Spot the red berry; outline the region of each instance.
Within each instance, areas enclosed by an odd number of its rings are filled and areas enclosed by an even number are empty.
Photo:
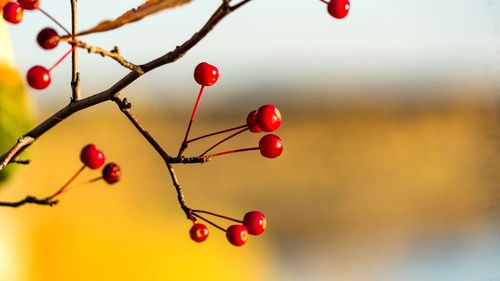
[[[105,181],[109,184],[111,184],[115,183],[119,181],[121,176],[121,171],[120,166],[115,163],[111,162],[113,163],[109,163],[103,168],[102,172],[102,176]]]
[[[263,233],[265,229],[267,224],[266,217],[262,212],[258,211],[253,211],[246,213],[243,220],[243,225],[248,229],[248,233],[254,235],[259,235]]]
[[[18,0],[18,2],[24,9],[29,10],[33,10],[38,8],[40,4],[39,1],[40,0]]]
[[[216,67],[205,62],[202,62],[196,66],[194,73],[194,77],[197,83],[203,86],[210,86],[214,85],[217,81],[219,76],[219,72],[217,68]]]
[[[49,70],[41,66],[37,65],[29,69],[27,73],[27,79],[28,83],[32,88],[40,90],[44,89],[50,84],[51,80],[50,74]]]
[[[277,136],[273,134],[269,134],[262,137],[259,142],[259,147],[261,155],[268,158],[275,158],[282,154],[283,149],[282,140]]]
[[[245,244],[247,242],[248,238],[248,232],[246,227],[242,225],[231,225],[226,231],[226,236],[230,243],[235,246],[241,246]]]
[[[263,105],[258,109],[256,114],[255,119],[257,123],[262,130],[266,132],[272,132],[276,130],[281,126],[282,120],[281,115],[278,109],[273,105]]]
[[[346,17],[349,12],[351,6],[350,5],[350,1],[348,0],[330,0],[327,7],[328,13],[332,16],[339,19]]]
[[[83,163],[88,167],[92,169],[97,169],[101,167],[104,163],[105,161],[105,157],[102,151],[98,150],[96,146],[93,144],[87,144],[81,151],[80,158]]]
[[[59,37],[57,33],[54,29],[50,28],[44,28],[38,33],[37,40],[38,44],[44,49],[52,49],[56,47],[58,45],[59,41]]]
[[[3,6],[3,16],[6,21],[11,23],[13,24],[17,24],[22,21],[24,9],[16,2],[9,2]]]
[[[247,115],[246,120],[247,125],[250,131],[256,133],[262,132],[262,130],[259,126],[256,121],[256,114],[257,110],[253,110]]]
[[[196,223],[191,227],[190,232],[190,238],[196,242],[202,242],[206,240],[208,236],[209,232],[209,231],[206,225],[198,223]]]

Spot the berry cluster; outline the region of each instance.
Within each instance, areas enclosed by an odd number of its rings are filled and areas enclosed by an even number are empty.
[[[194,73],[194,79],[201,87],[193,109],[183,142],[179,151],[178,158],[184,158],[183,153],[187,148],[189,143],[205,138],[220,134],[236,131],[236,132],[217,142],[206,150],[198,157],[209,160],[217,156],[239,152],[254,150],[259,150],[262,156],[269,158],[275,158],[281,155],[283,148],[282,140],[277,135],[271,134],[264,135],[259,141],[259,145],[255,147],[232,150],[220,152],[208,155],[210,151],[226,141],[245,131],[249,131],[253,133],[259,133],[264,132],[268,133],[273,132],[280,128],[282,121],[281,113],[276,106],[270,104],[264,105],[253,111],[247,114],[245,124],[231,128],[218,131],[192,139],[188,139],[190,130],[196,115],[205,87],[214,85],[218,80],[220,74],[216,66],[203,62],[196,66]],[[189,232],[192,239],[197,242],[202,242],[206,240],[209,234],[209,228],[204,224],[198,223],[196,219],[200,219],[225,232],[228,240],[232,245],[241,246],[247,242],[249,235],[259,235],[263,233],[266,227],[266,217],[261,211],[252,211],[245,214],[243,221],[211,212],[200,210],[189,209],[189,217],[193,224]],[[201,215],[205,214],[238,223],[225,228]]]
[[[101,176],[89,180],[83,183],[72,186],[74,187],[89,183],[92,183],[97,181],[102,180],[109,184],[113,184],[119,181],[121,177],[121,170],[117,163],[111,162],[105,165],[105,157],[104,153],[100,150],[93,144],[88,144],[81,149],[80,156],[80,160],[82,161],[83,165],[61,188],[48,198],[53,199],[58,196],[64,192],[68,191],[72,182],[82,173],[85,168],[90,168],[88,169],[94,170],[98,169],[102,167]]]
[[[231,244],[235,246],[242,246],[247,242],[249,235],[254,235],[256,236],[262,234],[266,228],[267,224],[266,216],[261,211],[252,211],[248,212],[244,215],[243,220],[239,220],[214,213],[200,210],[192,210],[192,214],[191,218],[193,225],[189,231],[191,239],[196,242],[203,242],[208,238],[209,232],[208,227],[204,224],[196,222],[196,218],[203,220],[226,233],[226,237]],[[200,213],[210,215],[231,221],[238,223],[231,225],[226,229],[200,215]]]
[[[220,152],[208,155],[209,152],[226,141],[248,130],[253,133],[267,132],[267,133],[276,131],[281,126],[282,120],[281,114],[277,107],[270,104],[261,106],[256,110],[251,111],[246,117],[246,124],[227,129],[222,130],[188,140],[189,133],[197,112],[201,98],[204,92],[205,87],[214,85],[217,81],[219,77],[219,70],[214,66],[203,61],[195,67],[194,74],[194,78],[197,83],[200,84],[201,88],[195,103],[182,145],[177,156],[182,157],[182,153],[187,149],[189,143],[208,137],[237,130],[238,131],[216,143],[203,152],[199,157],[204,157],[207,159],[223,155],[239,152],[255,150],[259,150],[262,156],[269,158],[275,158],[281,155],[283,150],[283,146],[281,138],[273,134],[266,134],[260,139],[257,147],[245,148]]]
[[[23,19],[24,10],[39,10],[67,32],[67,30],[56,20],[46,12],[40,8],[40,0],[18,0],[18,2],[12,1],[4,5],[3,10],[3,16],[6,21],[16,25]],[[26,77],[28,83],[33,89],[42,90],[48,87],[51,82],[51,77],[50,73],[54,69],[73,51],[75,47],[73,47],[66,53],[55,63],[49,68],[39,65],[35,65],[28,70]],[[48,50],[56,48],[61,40],[60,36],[55,29],[47,27],[41,30],[38,34],[36,40],[39,46],[44,49]]]

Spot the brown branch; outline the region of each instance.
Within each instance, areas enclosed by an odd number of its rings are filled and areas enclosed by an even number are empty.
[[[71,80],[72,96],[72,101],[76,101],[80,99],[80,76],[77,70],[78,67],[77,62],[78,64],[77,49],[73,48],[72,51],[72,76]],[[70,0],[71,4],[71,14],[72,24],[71,37],[73,41],[76,41],[77,18],[77,0]],[[77,44],[72,43],[73,47],[76,45]]]
[[[74,99],[66,106],[41,123],[23,136],[18,141],[13,147],[0,157],[0,171],[2,170],[40,137],[64,120],[75,113],[92,106],[111,100],[115,101],[120,100],[119,92],[129,85],[142,75],[133,70],[118,81],[108,89],[83,99]],[[234,7],[228,6],[226,2],[218,7],[204,26],[189,39],[173,50],[145,64],[139,66],[145,73],[164,65],[174,62],[180,58],[206,36],[222,19],[233,11],[242,6],[241,3]],[[184,196],[172,165],[172,163],[186,163],[187,159],[196,159],[193,163],[204,163],[208,158],[201,159],[197,158],[170,158],[166,152],[159,146],[152,145],[165,161],[170,175],[178,195],[178,200],[182,208],[190,218],[190,209],[186,206]],[[0,204],[0,206],[11,206],[16,207],[28,203],[49,205],[47,199],[41,200],[31,196],[28,197],[18,202]],[[135,124],[133,116],[130,111],[125,108],[124,112],[129,119],[144,136],[147,137],[141,130],[147,133],[139,123]]]
[[[38,199],[37,197],[31,196],[27,196],[27,197],[19,201],[13,202],[6,202],[0,201],[0,206],[11,207],[19,207],[26,204],[33,204],[51,206],[58,204],[58,200],[54,200],[50,198]]]
[[[93,53],[98,54],[104,57],[109,57],[113,59],[119,63],[124,67],[136,72],[142,75],[144,72],[141,67],[134,64],[122,57],[117,46],[114,47],[113,50],[109,51],[99,47],[92,46],[82,41],[77,40],[75,41],[71,40],[67,40],[68,43],[73,44],[82,49],[86,49],[88,53]],[[67,39],[60,39],[64,41]]]

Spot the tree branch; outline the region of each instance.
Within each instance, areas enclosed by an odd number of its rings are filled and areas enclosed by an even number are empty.
[[[0,206],[11,207],[12,207],[16,208],[26,204],[33,204],[51,206],[58,204],[58,200],[54,200],[50,198],[38,199],[37,197],[31,196],[27,196],[27,197],[19,201],[15,202],[6,202],[0,201]]]
[[[75,113],[92,106],[99,104],[103,102],[112,100],[116,102],[127,117],[155,149],[160,156],[164,159],[174,186],[178,195],[178,200],[183,210],[189,218],[191,216],[190,210],[185,203],[185,199],[179,182],[173,169],[172,164],[177,163],[203,163],[209,160],[209,158],[192,157],[190,158],[183,157],[173,158],[168,155],[163,149],[140,124],[127,107],[125,99],[120,97],[119,92],[129,85],[142,75],[140,72],[132,71],[118,81],[108,89],[83,99],[79,99],[78,75],[77,74],[75,64],[74,79],[72,82],[73,93],[71,102],[63,108],[44,121],[20,138],[15,145],[0,157],[0,171],[4,169],[9,163],[13,163],[15,159],[37,139],[67,118]],[[226,1],[218,7],[204,26],[189,39],[173,50],[145,64],[139,66],[145,73],[164,65],[177,61],[200,41],[226,16],[251,0],[246,0],[233,7],[229,6]],[[17,207],[28,203],[53,206],[58,201],[51,201],[50,198],[42,199],[38,199],[32,196],[28,196],[24,199],[15,203],[0,202],[0,206],[6,206]],[[76,0],[72,0],[72,17],[76,17]],[[76,29],[76,19],[73,22],[73,29]],[[73,31],[72,37],[77,33]]]
[[[72,101],[76,101],[80,99],[80,76],[78,72],[78,67],[77,62],[78,64],[77,49],[73,47],[77,44],[72,43],[73,48],[72,51],[72,76],[71,80],[72,96]],[[77,18],[77,0],[70,0],[71,4],[71,14],[72,24],[71,37],[73,41],[76,41]]]
[[[113,50],[109,51],[99,47],[92,46],[82,41],[76,40],[76,41],[64,39],[60,40],[66,41],[71,44],[73,44],[80,48],[86,49],[88,53],[93,53],[98,54],[104,57],[109,57],[113,59],[119,63],[124,67],[136,72],[142,75],[144,72],[140,67],[134,64],[122,57],[117,46],[114,47]]]

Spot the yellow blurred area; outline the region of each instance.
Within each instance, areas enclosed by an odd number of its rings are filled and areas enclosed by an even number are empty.
[[[175,166],[190,207],[208,210],[237,217],[252,209],[262,209],[269,217],[268,229],[262,237],[250,237],[249,243],[241,248],[230,247],[221,231],[211,228],[210,238],[200,245],[189,240],[189,225],[178,205],[171,181],[161,159],[113,105],[102,105],[77,114],[65,121],[35,143],[29,150],[34,163],[23,168],[1,192],[2,200],[23,198],[27,193],[42,196],[52,193],[79,168],[79,149],[91,141],[104,150],[108,159],[119,163],[123,170],[123,181],[111,187],[101,183],[76,188],[61,197],[61,203],[54,208],[29,206],[14,210],[2,209],[0,244],[0,280],[334,280],[376,280],[378,271],[394,270],[394,260],[412,255],[422,239],[442,235],[473,235],[483,222],[498,215],[500,169],[499,114],[496,99],[483,102],[460,102],[405,104],[368,104],[354,103],[311,105],[287,103],[280,106],[284,122],[278,133],[284,139],[284,154],[276,160],[263,159],[256,151],[226,156],[202,165]],[[139,119],[170,153],[177,152],[190,109],[151,105],[133,108]],[[221,114],[220,110],[201,110],[193,129],[193,136],[241,124],[250,108],[240,107],[237,114]],[[220,149],[225,149],[255,146],[260,136],[246,132]],[[197,155],[214,140],[191,146],[187,154]],[[85,171],[81,179],[96,177],[96,172]],[[322,277],[315,279],[303,271],[308,270]]]

